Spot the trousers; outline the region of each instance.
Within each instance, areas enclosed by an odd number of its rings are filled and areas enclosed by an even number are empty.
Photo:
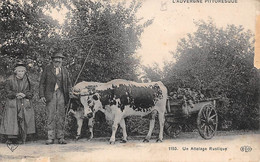
[[[58,89],[54,92],[52,100],[46,104],[47,110],[48,119],[47,120],[48,138],[49,139],[55,139],[55,138],[59,139],[63,139],[64,137],[64,127],[63,127],[65,123],[65,107],[64,96],[63,92],[59,89]]]

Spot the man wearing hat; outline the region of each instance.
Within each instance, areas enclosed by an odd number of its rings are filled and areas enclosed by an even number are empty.
[[[71,89],[71,82],[69,76],[68,70],[62,66],[62,62],[64,57],[61,53],[54,53],[52,56],[52,63],[46,66],[43,71],[41,77],[39,87],[39,92],[40,100],[46,104],[48,119],[47,118],[48,140],[46,141],[46,145],[54,143],[54,139],[58,139],[58,144],[66,144],[66,141],[64,139],[64,132],[65,112],[65,106],[69,99],[69,92]]]

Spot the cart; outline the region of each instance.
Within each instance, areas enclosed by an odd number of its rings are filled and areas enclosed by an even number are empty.
[[[210,98],[197,101],[193,104],[189,104],[189,102],[182,100],[177,100],[171,99],[169,96],[167,103],[167,111],[165,115],[165,121],[164,132],[169,136],[174,138],[178,136],[182,129],[181,125],[188,121],[192,118],[197,125],[198,131],[202,138],[207,139],[211,139],[215,134],[217,130],[218,123],[218,119],[217,112],[215,107],[216,105],[216,100],[219,98]]]

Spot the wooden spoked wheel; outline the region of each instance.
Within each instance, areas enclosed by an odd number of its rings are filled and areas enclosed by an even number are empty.
[[[216,110],[212,104],[208,104],[201,108],[198,114],[197,121],[197,125],[199,132],[200,135],[205,139],[211,139],[215,134],[217,130],[218,120],[218,118]]]

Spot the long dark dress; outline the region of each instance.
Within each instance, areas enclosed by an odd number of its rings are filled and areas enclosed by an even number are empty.
[[[15,75],[11,75],[7,80],[6,87],[7,96],[5,97],[7,98],[5,107],[4,112],[3,120],[1,121],[0,130],[0,134],[8,135],[8,137],[22,137],[22,139],[25,143],[26,137],[26,135],[29,134],[35,133],[35,125],[34,110],[31,104],[30,98],[31,100],[33,96],[33,95],[31,86],[28,78],[26,75],[21,79],[17,79]],[[25,97],[21,99],[16,98],[16,93],[24,93]]]

